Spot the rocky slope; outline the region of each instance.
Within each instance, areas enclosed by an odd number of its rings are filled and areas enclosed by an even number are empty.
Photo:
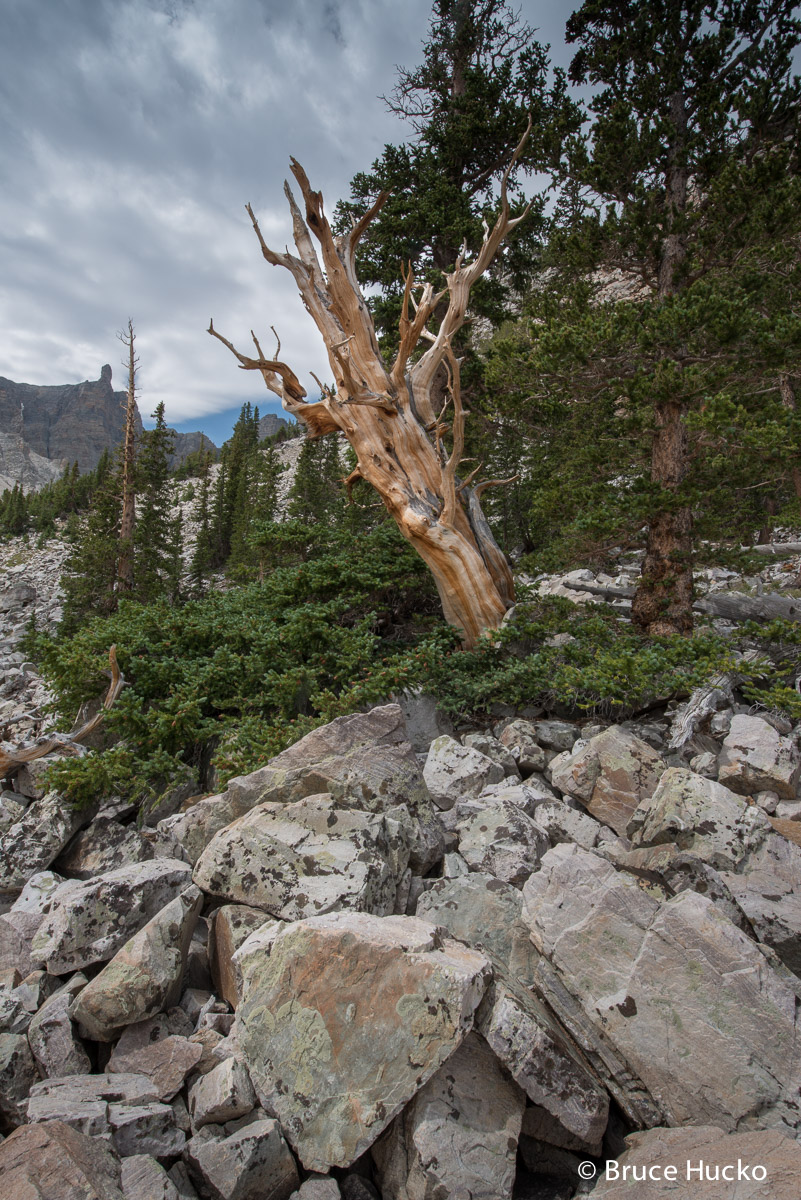
[[[561,1200],[591,1192],[605,1199],[797,1200],[801,1165],[801,726],[748,708],[734,690],[715,689],[692,722],[682,708],[640,723],[550,720],[506,709],[487,728],[453,727],[424,695],[408,696],[320,728],[215,796],[174,795],[144,823],[111,795],[78,813],[43,788],[44,758],[17,772],[0,791],[0,1139],[0,1200],[30,1195],[56,1200]],[[39,549],[16,539],[0,547],[0,735],[9,749],[44,732],[48,692],[19,646],[28,621],[53,626],[59,618],[58,580],[67,548],[56,539]],[[744,585],[753,593],[800,569],[790,551],[747,581],[720,572],[701,581],[707,589]],[[615,578],[582,573],[534,581],[542,591],[626,583],[636,565],[623,563]],[[289,464],[302,443],[278,448]]]
[[[215,796],[173,797],[172,812],[149,826],[109,796],[78,813],[41,788],[41,764],[20,771],[0,799],[0,1083],[0,1198],[219,1200],[558,1200],[594,1190],[599,1197],[797,1198],[801,1164],[801,1009],[801,730],[724,697],[687,739],[680,711],[650,722],[613,725],[501,716],[491,728],[453,728],[423,695],[333,721]],[[622,1177],[644,1163],[652,1173],[634,1194]]]

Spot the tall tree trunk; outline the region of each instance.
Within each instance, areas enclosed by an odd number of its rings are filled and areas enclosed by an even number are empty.
[[[682,506],[674,508],[665,507],[651,519],[641,577],[632,603],[632,621],[652,637],[691,632],[693,626],[692,531],[692,514],[688,507]],[[683,480],[687,467],[687,436],[681,405],[668,403],[655,406],[655,428],[652,450],[651,478],[669,493],[675,493]]]
[[[689,459],[684,406],[679,402],[659,400],[654,404],[654,427],[651,461],[651,481],[666,493],[668,501],[650,521],[641,578],[633,600],[632,621],[650,636],[690,633],[693,627],[692,512],[689,506],[670,503],[688,473]],[[665,221],[667,231],[661,247],[657,284],[657,300],[663,303],[680,290],[679,272],[686,256],[685,236],[680,224],[687,205],[688,174],[684,161],[684,144],[686,133],[686,116],[683,96],[679,92],[671,98],[671,116],[675,137],[666,173]]]
[[[458,365],[451,342],[464,323],[471,286],[488,267],[508,232],[524,217],[510,218],[507,191],[508,176],[526,141],[527,131],[506,172],[501,189],[501,212],[473,261],[466,265],[462,253],[439,294],[427,283],[415,297],[411,267],[406,273],[398,355],[389,370],[383,362],[372,320],[355,276],[355,251],[360,238],[387,198],[384,194],[346,237],[334,238],[323,210],[321,194],[313,191],[303,170],[293,159],[292,170],[305,200],[305,217],[285,184],[298,255],[276,253],[266,246],[252,210],[247,206],[265,259],[290,271],[325,343],[336,388],[322,386],[319,402],[306,402],[304,390],[291,368],[279,361],[280,341],[274,359],[266,359],[254,334],[257,358],[243,355],[210,325],[209,332],[229,347],[243,369],[260,371],[268,388],[280,396],[285,409],[303,421],[311,438],[341,431],[357,454],[357,466],[346,483],[361,477],[374,485],[401,533],[427,563],[435,579],[446,619],[461,630],[465,646],[472,646],[484,630],[497,627],[515,599],[511,571],[482,514],[478,497],[493,480],[472,487],[474,472],[465,480],[458,475],[465,438]],[[446,404],[437,403],[436,379],[444,367],[448,373]],[[421,336],[430,342],[428,350],[412,365],[409,359]],[[430,319],[442,312],[436,334],[426,327]],[[319,242],[322,262],[318,258],[311,235]]]
[[[137,362],[134,349],[135,336],[130,319],[127,334],[121,335],[121,339],[128,348],[128,388],[127,392],[125,436],[123,454],[122,510],[120,528],[120,550],[117,574],[117,592],[131,592],[133,585],[133,541],[135,522],[135,416],[136,409],[135,388],[135,377]]]

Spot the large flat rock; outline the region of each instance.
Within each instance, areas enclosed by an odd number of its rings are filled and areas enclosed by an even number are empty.
[[[250,956],[243,968],[244,988],[236,1023],[239,1042],[262,1106],[275,1113],[306,1169],[320,1171],[353,1163],[372,1143],[406,1103],[453,1053],[470,1027],[491,973],[488,961],[482,954],[441,936],[436,927],[415,918],[341,913],[297,922],[279,930],[266,951]]]
[[[795,1129],[799,1120],[801,1067],[796,1014],[798,999],[791,975],[774,970],[756,944],[724,917],[711,901],[689,890],[661,903],[633,878],[617,872],[611,864],[575,846],[560,845],[549,852],[524,889],[524,915],[537,946],[594,1023],[604,1032],[660,1105],[666,1125],[712,1123],[727,1131],[750,1127]]]

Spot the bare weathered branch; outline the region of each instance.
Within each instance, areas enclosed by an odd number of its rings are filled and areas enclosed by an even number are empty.
[[[109,653],[109,662],[111,674],[111,682],[99,712],[72,734],[51,735],[36,745],[10,754],[0,748],[0,779],[4,778],[28,763],[41,758],[54,751],[69,753],[99,727],[105,718],[107,712],[113,706],[120,694],[125,683],[124,677],[119,667],[116,652],[116,645],[111,645]]]
[[[483,242],[475,259],[470,264],[464,265],[466,246],[462,248],[454,269],[446,278],[449,295],[448,307],[432,345],[410,371],[416,403],[423,419],[428,422],[433,419],[430,398],[434,379],[446,357],[446,349],[465,322],[467,306],[471,289],[490,264],[507,235],[527,216],[530,204],[518,218],[511,218],[508,197],[508,182],[511,171],[525,148],[531,129],[531,116],[526,129],[503,176],[501,187],[501,207],[492,229],[485,227]]]
[[[483,481],[475,486],[473,493],[478,500],[488,487],[501,486],[507,485],[519,479],[519,473],[505,479],[491,479]]]
[[[277,360],[268,360],[263,357],[255,334],[250,331],[259,353],[259,359],[254,359],[244,355],[235,348],[233,344],[213,328],[213,321],[210,321],[208,332],[222,342],[232,352],[239,362],[241,370],[258,370],[262,375],[268,388],[294,405],[302,404],[306,393],[293,371],[288,365]],[[276,377],[281,380],[280,386],[276,382]]]

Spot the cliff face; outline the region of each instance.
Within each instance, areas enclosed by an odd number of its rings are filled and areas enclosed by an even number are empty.
[[[59,477],[63,466],[57,461],[50,461],[31,451],[20,433],[8,433],[0,426],[0,494],[19,483],[25,493],[37,490]]]
[[[268,413],[260,418],[258,428],[260,440],[275,436],[282,428],[288,428],[290,423],[284,418],[272,413]]]
[[[179,432],[174,432],[173,452],[170,458],[170,468],[174,469],[182,463],[186,458],[200,450],[211,451],[215,457],[218,452],[218,447],[206,436],[200,432]]]
[[[111,366],[103,365],[99,380],[73,384],[42,386],[15,382],[0,376],[0,492],[19,483],[25,492],[37,490],[59,477],[65,466],[77,462],[81,473],[94,469],[105,449],[114,449],[124,438],[126,391],[113,391]],[[176,433],[170,465],[174,467],[202,445],[201,433]],[[142,432],[142,423],[138,410],[136,416],[137,435]],[[206,438],[205,445],[216,452],[216,447]]]
[[[41,386],[19,383],[0,377],[0,427],[6,439],[22,445],[34,455],[57,464],[56,474],[66,465],[77,461],[82,473],[95,468],[104,449],[116,446],[123,439],[126,393],[112,389],[112,368],[104,365],[99,380],[53,386]],[[137,428],[141,431],[141,421],[137,412]]]

